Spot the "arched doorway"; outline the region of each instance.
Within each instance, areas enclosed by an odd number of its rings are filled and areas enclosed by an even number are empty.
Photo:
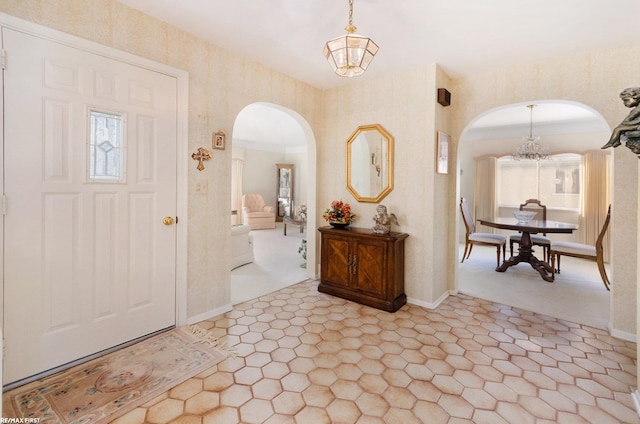
[[[610,152],[599,149],[610,136],[610,128],[598,112],[583,104],[561,100],[537,100],[502,106],[482,113],[465,128],[460,138],[458,157],[459,193],[469,201],[472,210],[480,214],[486,214],[481,207],[474,208],[478,194],[476,164],[487,158],[509,158],[532,128],[534,135],[540,136],[539,143],[549,148],[551,154],[568,153],[606,155]],[[579,260],[566,271],[564,263],[562,278],[557,278],[554,284],[545,283],[528,264],[519,264],[502,273],[495,272],[495,250],[486,251],[482,247],[474,249],[469,260],[460,263],[462,253],[458,251],[457,278],[457,288],[460,292],[485,299],[605,329],[610,321],[610,296],[600,280],[595,263]],[[546,219],[562,221],[582,219],[580,212],[556,208],[555,214]],[[497,196],[492,206],[498,215],[510,216],[509,208]],[[457,224],[458,241],[464,242],[464,225],[460,219]],[[530,117],[529,104],[536,104],[532,120]],[[488,228],[477,230],[491,232]],[[564,218],[572,214],[575,218]]]
[[[272,233],[268,235],[266,230],[252,231],[255,249],[265,249],[265,245],[256,245],[262,240],[269,245],[263,260],[270,262],[260,264],[260,258],[253,263],[239,267],[231,272],[231,299],[233,304],[259,296],[305,279],[316,277],[316,236],[315,232],[316,154],[315,138],[307,121],[295,111],[275,104],[261,102],[248,105],[242,109],[236,118],[232,134],[231,145],[233,150],[232,162],[241,157],[243,181],[233,196],[232,204],[240,216],[240,197],[242,193],[257,192],[263,195],[266,205],[277,207],[276,188],[276,164],[288,163],[293,165],[294,183],[293,207],[292,212],[304,204],[307,211],[307,225],[302,234],[298,228],[287,227],[288,237],[284,235],[284,224],[278,221],[276,230],[268,230]],[[306,262],[298,251],[303,241],[306,240]],[[234,223],[241,223],[239,215]],[[299,268],[304,263],[307,268]],[[283,246],[279,252],[278,244]]]

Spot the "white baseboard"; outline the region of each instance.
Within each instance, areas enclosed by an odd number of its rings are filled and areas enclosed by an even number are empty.
[[[631,393],[631,394],[636,410],[636,412],[640,418],[640,394],[637,389]]]
[[[228,304],[209,311],[195,316],[190,317],[186,320],[189,325],[213,318],[217,316],[225,313],[231,311],[233,307],[231,304]]]
[[[608,325],[608,329],[611,336],[627,341],[637,343],[637,334],[631,333],[626,332],[614,329],[611,324],[610,322]]]
[[[412,298],[407,298],[407,303],[418,306],[424,307],[428,309],[436,309],[451,293],[448,291],[442,294],[436,301],[432,303],[424,302],[424,301]]]

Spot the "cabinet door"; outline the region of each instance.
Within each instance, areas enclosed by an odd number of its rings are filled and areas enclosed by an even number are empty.
[[[335,285],[349,287],[351,269],[350,264],[351,255],[350,248],[350,240],[338,237],[323,237],[323,247],[322,252],[325,265],[322,270],[323,274],[323,278]]]
[[[354,285],[354,289],[362,293],[385,299],[386,295],[386,277],[385,270],[388,268],[384,265],[387,259],[387,243],[371,242],[361,240],[355,244],[356,270]]]

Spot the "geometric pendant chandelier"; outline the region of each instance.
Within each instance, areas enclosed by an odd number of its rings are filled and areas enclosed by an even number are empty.
[[[361,36],[355,33],[357,29],[353,24],[353,0],[349,0],[349,19],[348,24],[345,28],[346,34],[331,40],[326,43],[324,47],[323,53],[336,74],[343,77],[355,77],[363,74],[379,49],[377,44],[367,37]]]

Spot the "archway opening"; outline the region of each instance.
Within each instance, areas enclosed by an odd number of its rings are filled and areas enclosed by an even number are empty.
[[[307,121],[295,111],[275,104],[259,102],[251,104],[242,109],[236,118],[231,138],[232,154],[232,212],[232,225],[242,225],[241,195],[252,193],[261,194],[267,206],[271,206],[278,215],[283,208],[278,189],[277,165],[285,164],[291,166],[293,181],[286,215],[299,219],[301,210],[306,209],[306,224],[287,225],[281,215],[274,229],[258,229],[250,231],[253,255],[253,260],[231,270],[231,303],[235,304],[261,296],[305,279],[315,277],[316,249],[315,221],[316,165],[316,151],[315,138]]]
[[[515,205],[508,204],[500,190],[518,185],[499,180],[507,178],[505,173],[499,169],[499,157],[506,163],[531,130],[530,111],[526,105],[536,104],[532,122],[534,135],[540,136],[539,143],[547,147],[552,155],[574,153],[583,158],[579,166],[584,165],[584,158],[590,155],[604,156],[610,161],[610,152],[601,149],[611,133],[606,122],[598,112],[581,103],[559,100],[537,100],[502,106],[486,111],[470,122],[461,134],[457,157],[460,197],[466,198],[475,219],[485,218],[490,214],[510,217]],[[562,272],[552,284],[545,282],[529,264],[523,263],[511,267],[505,272],[496,272],[495,248],[476,246],[469,259],[460,264],[464,248],[465,228],[461,218],[457,222],[458,245],[457,278],[456,287],[461,293],[605,329],[610,321],[610,294],[601,282],[595,262],[577,259],[562,265]],[[549,207],[546,219],[584,224],[584,199],[580,199],[577,207]],[[587,189],[582,173],[579,193],[561,193],[562,185],[553,180],[547,185],[553,198],[564,196],[582,196]],[[569,241],[585,242],[583,232],[579,231],[572,235],[558,237]],[[484,180],[484,170],[487,162],[494,182],[477,184],[479,180]],[[606,178],[609,192],[611,192],[611,171],[609,166],[602,178]],[[551,169],[560,165],[552,158],[542,166]],[[478,232],[501,232],[487,227],[478,227]],[[507,241],[507,257],[509,257],[509,231],[504,231]],[[487,187],[493,195],[490,201],[486,200]],[[535,255],[542,259],[542,247]],[[532,196],[523,194],[522,203]],[[523,167],[531,164],[521,161]],[[548,234],[552,239],[557,236]],[[607,205],[603,205],[605,213]]]

